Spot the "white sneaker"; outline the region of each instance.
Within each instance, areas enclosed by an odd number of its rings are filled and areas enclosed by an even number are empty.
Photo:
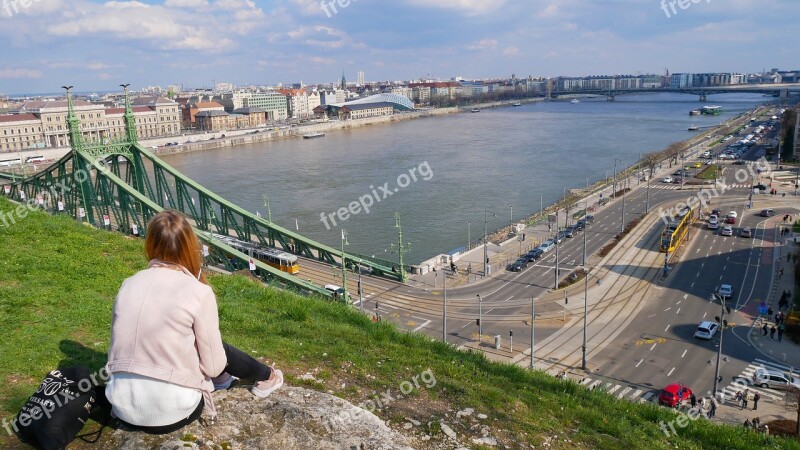
[[[212,381],[214,384],[214,390],[216,391],[221,390],[225,390],[229,389],[234,382],[238,380],[238,378],[227,373],[228,372],[223,372],[220,376],[213,378]]]
[[[251,388],[251,392],[256,396],[260,398],[266,398],[273,392],[281,387],[284,382],[282,371],[277,369],[273,369],[273,376],[269,379],[258,382]]]

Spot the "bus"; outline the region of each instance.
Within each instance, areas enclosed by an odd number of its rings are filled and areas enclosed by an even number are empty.
[[[696,205],[690,207],[688,206],[684,208],[673,217],[667,224],[661,234],[660,252],[674,252],[679,246],[687,234],[690,226],[694,223],[698,216],[699,207]]]
[[[0,160],[0,166],[5,166],[18,165],[22,164],[22,160],[19,158],[15,159],[3,160]]]
[[[25,163],[39,163],[44,161],[44,157],[42,155],[38,155],[36,156],[32,156],[28,157],[25,159]]]
[[[245,242],[226,235],[213,234],[214,238],[264,263],[282,271],[292,274],[298,274],[300,269],[297,256],[281,250],[273,248],[260,246],[255,243]]]

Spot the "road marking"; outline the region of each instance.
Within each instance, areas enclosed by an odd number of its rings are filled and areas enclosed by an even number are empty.
[[[619,399],[621,399],[627,394],[634,389],[630,387],[628,387],[624,389],[617,395],[618,400]]]
[[[649,401],[650,397],[652,397],[654,394],[655,393],[651,391],[651,392],[646,393],[641,399],[642,402],[646,402]]]
[[[676,314],[679,314],[680,313],[680,309],[682,308],[678,308],[676,312]]]
[[[667,377],[671,376],[675,369],[675,367],[673,367],[667,375]]]
[[[609,389],[608,388],[612,383],[607,383],[606,387],[607,389],[607,393],[610,394],[612,394],[618,390],[621,386],[617,384],[613,388]]]
[[[645,359],[641,359],[635,366],[637,369],[640,365],[644,360]]]
[[[462,329],[469,325],[473,323],[474,322],[467,322],[466,324],[459,328],[460,329]]]
[[[630,400],[632,401],[640,396],[643,391],[641,390],[637,390],[630,396]]]
[[[693,288],[695,283],[693,281],[690,287]]]
[[[590,390],[595,388],[600,382],[601,384],[601,380],[595,380],[589,387]]]
[[[688,351],[688,349],[685,349],[681,357],[682,358],[684,358]]]
[[[650,349],[651,351],[656,347],[657,343],[654,343],[651,347]]]
[[[655,314],[651,314],[653,315],[648,316],[648,318],[651,318],[657,315]]]
[[[702,263],[701,266],[701,268],[703,268],[705,264],[706,263]]]
[[[514,296],[513,296],[509,297],[509,298],[505,300],[506,302],[514,298]]]
[[[668,307],[668,308],[663,311],[666,312],[672,309],[670,308],[672,307]]]
[[[417,332],[418,331],[424,327],[431,323],[431,321],[430,320],[426,320],[424,323],[413,329],[413,332]]]

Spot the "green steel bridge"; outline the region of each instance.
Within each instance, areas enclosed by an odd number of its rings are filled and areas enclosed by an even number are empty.
[[[192,221],[196,234],[208,248],[207,262],[234,271],[250,267],[251,257],[214,238],[214,234],[228,235],[240,240],[274,248],[341,267],[343,259],[347,268],[366,267],[374,275],[405,282],[406,268],[402,262],[402,231],[400,237],[397,263],[345,252],[315,241],[263,219],[224,199],[185,176],[139,144],[127,86],[125,86],[125,137],[116,140],[86,141],[81,132],[81,124],[74,111],[70,87],[66,87],[68,104],[67,123],[72,151],[42,171],[26,177],[0,171],[0,177],[11,181],[1,190],[8,198],[20,202],[28,202],[54,214],[66,214],[97,227],[144,237],[148,220],[163,209],[173,209],[182,212]],[[332,297],[331,291],[254,259],[256,268],[252,274],[266,283],[306,294],[315,294]]]

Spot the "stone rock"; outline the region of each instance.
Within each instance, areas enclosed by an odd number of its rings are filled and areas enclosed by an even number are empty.
[[[472,439],[473,444],[479,445],[496,446],[497,442],[495,438],[489,437],[483,437],[481,438],[476,438]]]
[[[479,413],[476,417],[481,420],[487,419],[489,417],[485,414]]]
[[[441,423],[441,429],[444,434],[451,439],[456,439],[457,436],[454,430],[444,423]]]
[[[132,450],[144,448],[179,449],[216,448],[242,449],[265,448],[287,449],[295,448],[336,449],[364,448],[373,449],[411,449],[406,438],[399,433],[392,430],[377,416],[340,398],[315,391],[297,387],[283,387],[265,399],[256,398],[244,387],[213,393],[218,416],[215,424],[207,427],[197,421],[173,433],[165,435],[152,435],[120,427],[111,434],[105,447],[123,450]]]
[[[474,412],[474,409],[472,408],[464,408],[466,409],[457,412],[456,415],[458,418],[466,416],[467,417],[471,416]]]
[[[406,418],[406,420],[407,420],[413,424],[415,426],[420,426],[421,424],[421,422],[412,418]]]
[[[410,430],[413,426],[413,424],[409,422],[407,422],[403,424],[403,429],[408,430]]]

